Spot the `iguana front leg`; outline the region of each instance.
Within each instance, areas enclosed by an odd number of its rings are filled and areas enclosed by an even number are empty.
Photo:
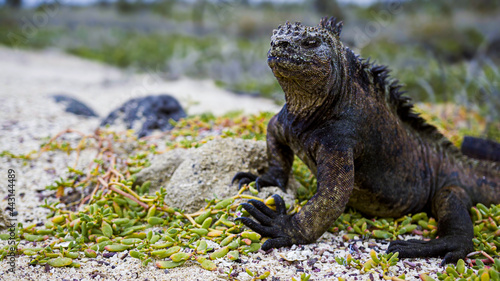
[[[312,243],[318,239],[334,222],[344,210],[353,188],[354,180],[353,154],[351,149],[331,151],[318,151],[317,168],[317,192],[296,215],[287,215],[283,200],[278,195],[274,195],[277,212],[273,211],[261,202],[254,200],[242,204],[245,209],[256,219],[261,223],[258,223],[249,218],[243,217],[238,218],[248,227],[264,236],[273,238],[268,240],[263,245],[261,249],[265,250],[298,244]]]
[[[258,176],[245,172],[240,172],[235,175],[232,180],[232,183],[239,182],[238,189],[241,189],[242,185],[255,181],[257,190],[260,190],[261,187],[272,186],[277,186],[284,191],[285,191],[294,158],[294,154],[290,147],[281,139],[278,127],[277,116],[274,116],[270,121],[267,128],[268,132],[266,137],[267,151],[267,155],[269,163],[269,168],[267,172],[262,175]]]
[[[456,187],[447,187],[440,190],[435,196],[433,202],[433,212],[438,220],[438,238],[427,241],[417,240],[412,240],[404,241],[400,240],[391,242],[388,248],[387,252],[399,252],[399,256],[403,258],[424,257],[444,257],[442,264],[453,263],[465,258],[467,254],[473,251],[473,225],[468,211],[471,205],[470,199],[463,189]]]

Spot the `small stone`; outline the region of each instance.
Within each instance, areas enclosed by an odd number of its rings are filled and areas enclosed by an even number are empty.
[[[82,102],[78,100],[77,99],[64,94],[57,94],[51,96],[54,100],[57,103],[61,104],[65,107],[65,111],[77,115],[88,117],[97,117],[98,115],[89,107]]]
[[[116,252],[111,252],[107,253],[105,253],[104,252],[103,257],[107,258],[110,258],[114,256],[115,254],[116,256]]]

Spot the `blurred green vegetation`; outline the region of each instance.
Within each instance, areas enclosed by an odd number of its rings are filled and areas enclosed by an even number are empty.
[[[500,60],[500,4],[490,1],[443,0],[439,1],[422,0],[382,2],[375,1],[372,5],[365,6],[317,0],[280,4],[265,2],[254,4],[250,1],[201,0],[191,1],[167,0],[149,2],[141,1],[120,1],[113,3],[102,0],[97,5],[85,7],[44,4],[34,9],[18,9],[0,8],[0,44],[20,48],[58,48],[75,55],[138,71],[159,73],[171,78],[182,76],[213,79],[220,86],[238,93],[248,93],[274,98],[278,103],[283,101],[282,92],[266,64],[266,55],[272,30],[287,20],[315,25],[323,15],[336,15],[345,21],[342,37],[344,43],[366,58],[370,57],[378,63],[388,65],[392,71],[392,76],[400,80],[415,102],[448,103],[458,104],[485,117],[486,126],[482,135],[494,137],[500,135],[500,72],[498,68]]]

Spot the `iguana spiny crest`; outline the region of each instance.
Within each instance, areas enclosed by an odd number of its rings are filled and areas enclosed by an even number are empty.
[[[344,45],[340,40],[343,22],[333,17],[324,17],[316,27],[303,26],[299,21],[294,24],[287,22],[274,30],[271,39],[271,47],[268,53],[268,63],[285,92],[285,97],[291,111],[300,112],[311,112],[315,109],[321,109],[328,108],[328,105],[335,106],[338,96],[353,94],[349,88],[353,79],[375,86],[377,90],[372,93],[385,100],[387,104],[403,122],[407,123],[424,136],[440,143],[454,154],[459,154],[458,149],[451,144],[434,126],[430,125],[415,112],[410,98],[404,95],[398,80],[390,78],[389,74],[390,70],[384,65],[377,65],[369,59],[365,60]],[[309,96],[304,96],[304,92],[310,92]],[[327,92],[330,96],[320,96],[326,94]],[[351,99],[347,95],[345,99]]]

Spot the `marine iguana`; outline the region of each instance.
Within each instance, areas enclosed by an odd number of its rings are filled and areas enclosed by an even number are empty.
[[[236,218],[263,236],[272,237],[262,245],[262,250],[314,242],[331,226],[348,205],[369,216],[394,217],[425,211],[433,214],[438,221],[438,239],[423,240],[391,241],[387,252],[399,252],[399,257],[444,257],[443,264],[457,261],[473,250],[473,226],[468,211],[472,206],[480,202],[486,205],[500,203],[500,164],[492,162],[476,160],[465,156],[431,125],[413,112],[410,98],[404,95],[397,80],[389,78],[387,68],[362,59],[339,41],[342,23],[333,18],[323,18],[317,27],[286,23],[273,32],[267,61],[284,92],[286,102],[281,111],[269,121],[267,136],[267,150],[269,165],[267,172],[259,176],[244,172],[237,173],[232,180],[240,185],[255,181],[256,187],[277,186],[285,190],[295,153],[317,177],[317,192],[297,214],[287,215],[283,199],[275,194],[276,213],[257,200],[250,200],[242,205],[258,222],[246,217]]]

